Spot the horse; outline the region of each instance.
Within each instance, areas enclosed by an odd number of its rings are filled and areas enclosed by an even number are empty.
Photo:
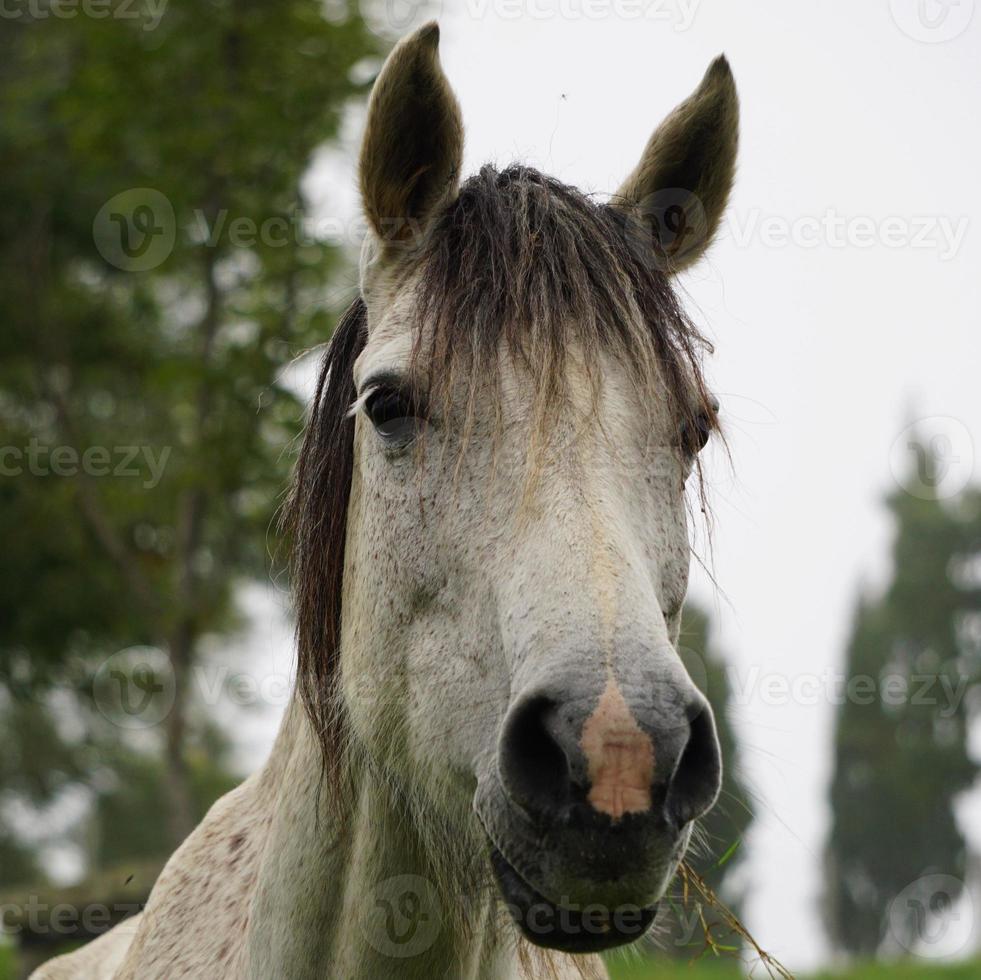
[[[299,658],[295,691],[266,766],[218,802],[167,863],[143,911],[82,949],[38,968],[37,980],[468,978],[605,977],[601,952],[644,937],[689,844],[693,823],[715,803],[723,771],[713,715],[676,652],[690,565],[690,483],[702,484],[697,454],[720,423],[700,366],[709,347],[677,300],[673,277],[703,256],[717,229],[732,186],[738,137],[738,100],[731,70],[722,55],[712,63],[696,91],[660,124],[620,189],[604,203],[526,166],[486,167],[462,182],[462,113],[439,61],[439,27],[431,22],[395,45],[373,86],[359,163],[359,184],[369,231],[361,257],[359,295],[340,320],[326,351],[283,519],[291,541]]]

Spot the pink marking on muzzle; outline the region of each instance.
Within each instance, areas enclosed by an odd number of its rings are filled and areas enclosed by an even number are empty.
[[[639,726],[616,683],[611,676],[595,709],[584,725],[580,743],[587,760],[591,787],[587,798],[593,807],[617,820],[627,813],[645,812],[652,807],[651,787],[654,771],[654,748],[652,740]]]

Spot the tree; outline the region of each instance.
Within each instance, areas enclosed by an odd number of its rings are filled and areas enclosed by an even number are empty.
[[[42,742],[59,736],[48,698],[54,692],[76,696],[85,736],[75,735],[54,770],[70,780],[103,762],[84,749],[91,736],[103,748],[121,737],[87,703],[99,664],[118,649],[142,643],[166,652],[176,697],[163,725],[163,792],[170,848],[192,828],[198,811],[187,753],[192,736],[190,677],[202,636],[234,627],[236,583],[267,574],[274,511],[289,471],[287,448],[298,432],[302,409],[283,372],[295,356],[328,339],[333,323],[325,285],[342,260],[339,251],[304,230],[300,182],[315,149],[336,136],[344,105],[363,90],[363,73],[354,70],[378,48],[356,9],[332,3],[330,21],[318,0],[274,4],[253,0],[170,0],[157,23],[148,6],[112,7],[107,16],[52,17],[45,7],[6,22],[0,41],[0,153],[5,201],[0,213],[0,446],[0,520],[5,546],[0,552],[0,687],[8,703],[0,711],[29,714]],[[11,792],[17,780],[6,772],[0,790]],[[37,773],[36,760],[24,757],[25,771]]]
[[[739,865],[741,844],[754,815],[750,795],[741,775],[738,740],[730,718],[731,693],[725,661],[712,642],[710,621],[706,613],[689,602],[685,607],[679,645],[683,659],[693,679],[708,699],[713,711],[723,759],[723,782],[719,798],[714,808],[699,821],[688,861],[716,894],[724,895],[731,907],[738,910],[740,895],[733,890],[732,873]],[[719,921],[717,913],[711,908],[698,909],[691,901],[685,908],[677,894],[669,905],[673,915],[665,925],[658,946],[665,952],[684,958],[694,958],[706,948],[699,912],[710,926]],[[714,936],[718,941],[732,943],[735,938],[721,935]]]
[[[958,795],[971,786],[977,771],[967,746],[970,688],[977,683],[981,649],[981,493],[970,489],[948,503],[922,489],[935,483],[916,480],[916,493],[899,490],[886,500],[896,525],[891,581],[881,596],[863,597],[858,604],[846,656],[847,693],[838,712],[835,736],[834,774],[831,788],[832,824],[827,850],[826,916],[830,934],[839,948],[856,955],[874,955],[886,937],[887,923],[893,945],[910,950],[918,939],[913,922],[889,913],[891,902],[929,874],[944,874],[946,881],[962,882],[966,872],[966,845],[955,818],[954,805]],[[931,459],[925,447],[919,447],[919,458]],[[946,898],[956,900],[956,886]]]

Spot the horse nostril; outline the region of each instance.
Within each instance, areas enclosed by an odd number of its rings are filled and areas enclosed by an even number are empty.
[[[499,750],[501,780],[512,801],[531,814],[539,815],[556,809],[568,797],[569,763],[565,752],[549,729],[549,722],[554,723],[555,705],[546,697],[534,697],[514,706],[506,719]]]
[[[689,736],[669,784],[666,805],[667,813],[679,827],[701,816],[711,808],[720,792],[722,770],[721,756],[711,710],[706,704],[701,704],[697,712],[691,720]]]

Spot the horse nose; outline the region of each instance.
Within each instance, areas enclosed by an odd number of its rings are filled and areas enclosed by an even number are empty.
[[[528,692],[518,697],[505,718],[499,748],[499,771],[508,798],[534,819],[550,819],[571,808],[608,816],[615,822],[628,814],[642,815],[680,827],[704,814],[714,803],[721,785],[721,757],[711,709],[703,696],[693,687],[631,707],[614,681],[610,680],[598,698],[573,698],[557,695],[554,688]]]

